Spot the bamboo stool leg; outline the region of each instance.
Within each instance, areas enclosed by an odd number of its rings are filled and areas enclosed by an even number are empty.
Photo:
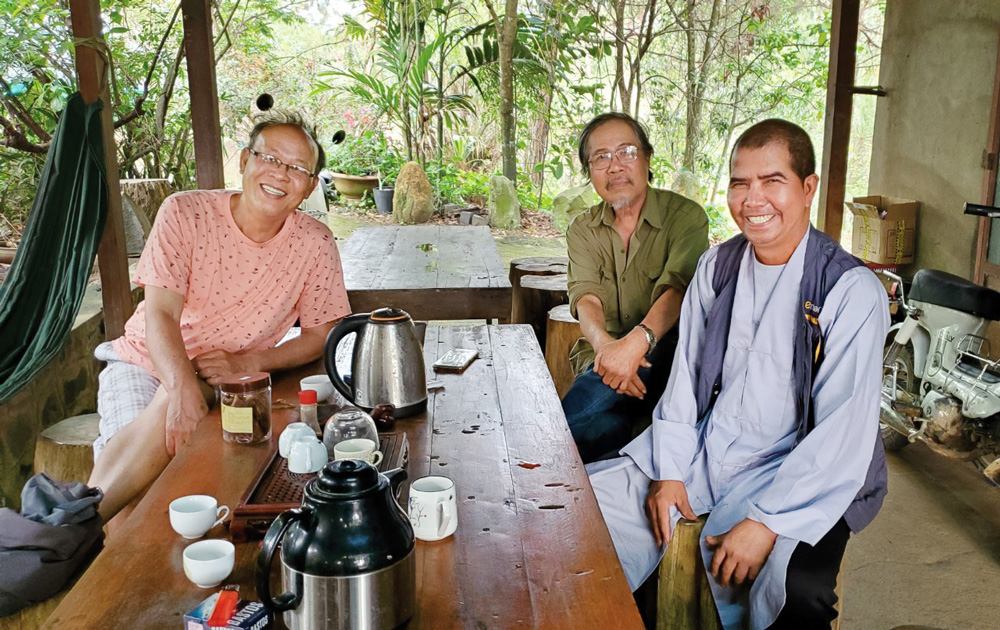
[[[34,473],[45,472],[55,480],[87,482],[93,467],[93,452],[92,445],[98,434],[99,416],[95,413],[68,418],[42,431],[36,442],[34,462]]]

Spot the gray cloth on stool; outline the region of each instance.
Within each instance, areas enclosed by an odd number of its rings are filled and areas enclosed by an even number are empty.
[[[22,514],[4,507],[0,509],[0,617],[10,615],[25,607],[41,602],[61,590],[66,583],[99,548],[103,537],[103,522],[95,511],[104,494],[79,482],[54,481],[42,472],[28,480],[22,491]]]

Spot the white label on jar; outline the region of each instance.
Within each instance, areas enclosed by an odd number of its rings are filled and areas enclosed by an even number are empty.
[[[253,434],[253,407],[235,407],[227,405],[221,405],[221,417],[223,430],[229,433],[236,433]]]

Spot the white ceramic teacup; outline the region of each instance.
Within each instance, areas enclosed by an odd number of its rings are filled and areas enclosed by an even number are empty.
[[[218,585],[230,575],[234,567],[235,559],[235,546],[227,540],[211,539],[193,543],[183,550],[183,567],[185,575],[194,583],[201,588],[212,588]]]
[[[306,377],[300,380],[300,390],[313,390],[317,392],[317,398],[319,403],[329,402],[335,392],[334,386],[329,376],[325,374],[319,374]]]
[[[202,537],[213,527],[223,522],[230,515],[230,508],[226,505],[218,506],[217,501],[214,497],[207,495],[188,495],[174,500],[169,505],[169,517],[172,528],[179,534],[188,539],[196,539]]]
[[[279,437],[278,446],[280,456],[287,458],[292,445],[296,441],[301,438],[316,437],[316,433],[308,424],[301,422],[296,422],[288,425],[282,432]]]
[[[297,474],[314,473],[322,469],[327,463],[329,456],[325,446],[314,433],[308,436],[299,438],[292,443],[288,453],[288,471]]]
[[[452,535],[456,531],[458,522],[456,493],[454,481],[444,476],[427,476],[413,481],[410,485],[409,493],[408,516],[417,538],[426,541],[437,541]]]
[[[363,438],[355,438],[340,442],[334,445],[335,460],[350,459],[357,459],[365,461],[376,467],[381,461],[383,454],[377,448],[378,444],[371,439]]]

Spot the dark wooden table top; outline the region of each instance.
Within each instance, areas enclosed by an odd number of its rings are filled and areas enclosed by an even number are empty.
[[[397,429],[406,430],[411,449],[408,471],[411,480],[431,473],[449,476],[457,483],[459,524],[456,534],[440,542],[416,541],[417,611],[407,629],[643,628],[581,461],[574,446],[537,342],[528,326],[428,326],[423,355],[428,366],[451,347],[477,348],[481,356],[462,374],[435,374],[428,369],[428,379],[441,380],[444,388],[430,392],[427,414],[397,422]],[[118,532],[47,621],[45,628],[181,628],[183,615],[214,591],[195,587],[183,574],[181,556],[188,542],[170,529],[167,510],[169,501],[185,494],[204,493],[216,496],[221,503],[234,507],[257,471],[267,460],[274,444],[251,447],[223,443],[218,412],[213,410]],[[237,565],[226,583],[240,584],[241,597],[255,598],[254,571],[258,541],[237,544]],[[293,401],[298,379],[311,371],[302,369],[277,378],[273,396],[276,408]],[[297,410],[274,409],[275,438],[287,423],[297,419]],[[228,538],[228,531],[222,525],[209,532],[208,538]]]
[[[489,228],[484,226],[457,226],[423,225],[410,226],[361,227],[339,245],[346,285],[354,312],[367,312],[383,306],[394,306],[406,310],[415,320],[454,319],[497,319],[510,321],[511,285]]]

